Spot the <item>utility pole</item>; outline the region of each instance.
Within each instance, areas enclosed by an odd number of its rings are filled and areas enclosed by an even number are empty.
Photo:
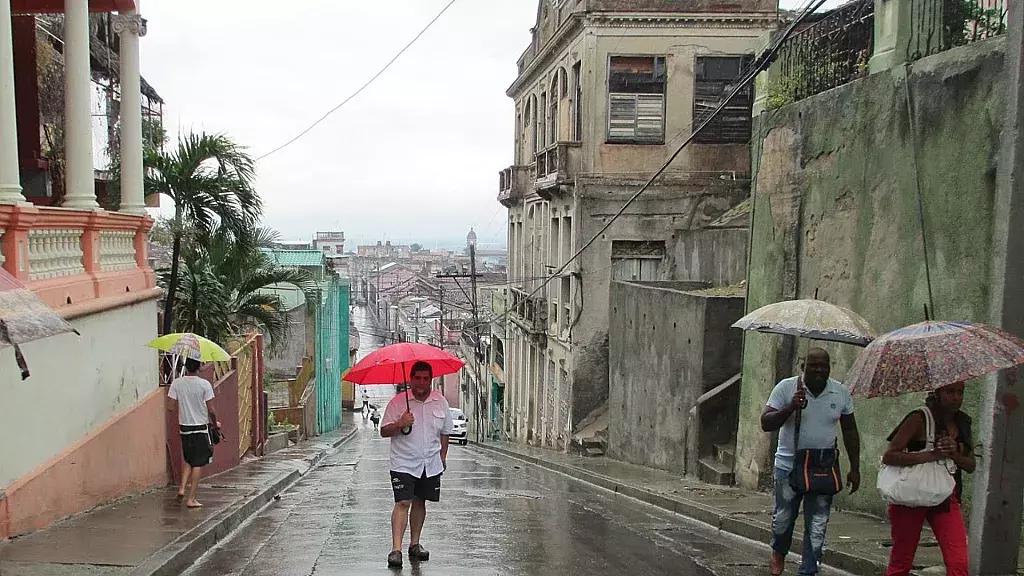
[[[476,425],[476,439],[479,443],[481,438],[479,390],[480,386],[480,351],[479,318],[477,302],[477,277],[483,275],[476,273],[475,250],[475,245],[470,244],[470,274],[436,274],[436,278],[451,278],[456,280],[467,277],[471,278],[471,294],[468,294],[472,307],[472,311],[474,338],[474,368],[473,373],[477,384],[474,390],[472,391]]]
[[[439,338],[439,348],[443,350],[447,339],[445,328],[444,298],[444,285],[439,285],[439,307],[440,311]]]
[[[1017,573],[1024,495],[1024,462],[1020,457],[1020,446],[1024,439],[1024,411],[1021,407],[1021,379],[1016,370],[1005,370],[986,379],[981,398],[979,437],[982,447],[979,451],[978,469],[975,473],[969,538],[970,573],[979,576],[1011,576]],[[1024,104],[1021,83],[1024,79],[1024,9],[1015,2],[1009,9],[1004,79],[1007,86],[1007,109],[1004,119],[993,212],[993,252],[990,303],[990,320],[992,324],[1014,334],[1024,334],[1024,262],[1020,256],[1024,246]]]
[[[480,389],[482,385],[480,365],[481,365],[480,358],[481,353],[480,346],[480,333],[477,294],[476,252],[474,243],[470,243],[469,247],[470,253],[470,279],[471,283],[472,311],[474,327],[474,353],[477,388],[474,395],[474,400],[477,424],[476,429],[476,439],[479,444],[481,439]]]

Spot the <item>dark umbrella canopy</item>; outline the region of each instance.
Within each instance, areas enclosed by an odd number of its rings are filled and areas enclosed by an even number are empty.
[[[4,269],[0,268],[0,346],[14,346],[16,358],[24,380],[29,376],[28,368],[20,349],[21,344],[65,333],[77,333],[71,325],[39,299],[38,297]]]
[[[860,353],[844,380],[852,394],[865,397],[892,396],[934,390],[950,384],[980,377],[990,373],[1024,364],[1024,340],[1014,335],[987,325],[967,322],[927,321],[895,330],[877,338]]]

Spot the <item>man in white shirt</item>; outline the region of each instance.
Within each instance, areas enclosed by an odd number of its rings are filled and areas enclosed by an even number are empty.
[[[403,561],[401,549],[406,526],[411,524],[409,554],[411,561],[427,561],[430,553],[420,545],[420,538],[426,515],[426,501],[438,502],[440,495],[440,478],[445,469],[450,436],[454,426],[447,401],[441,394],[431,389],[432,367],[424,362],[416,362],[410,372],[410,390],[400,393],[389,402],[384,413],[380,430],[381,437],[390,438],[390,472],[395,501],[392,517],[393,546],[387,562],[390,567],[401,567]]]
[[[196,500],[196,493],[201,474],[201,468],[212,461],[213,455],[209,427],[211,422],[219,429],[213,405],[214,391],[209,381],[197,375],[202,362],[189,358],[185,361],[186,375],[174,380],[169,388],[167,406],[168,412],[177,410],[184,463],[181,483],[178,494],[179,499],[185,499],[186,487],[191,484],[185,504],[189,508],[199,508],[203,505]]]

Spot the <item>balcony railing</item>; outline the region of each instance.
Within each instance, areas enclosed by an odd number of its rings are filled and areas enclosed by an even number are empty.
[[[1007,29],[1007,10],[1010,0],[908,0],[910,5],[911,33],[907,49],[907,58],[912,61],[930,55],[992,37],[1004,34]]]
[[[529,166],[519,166],[513,165],[499,172],[499,187],[498,200],[504,207],[512,207],[524,197],[529,170]]]
[[[573,184],[581,164],[581,144],[577,142],[560,142],[547,147],[536,155],[536,179],[534,183],[534,189],[542,198],[550,200],[552,194],[561,191],[561,187]]]
[[[868,63],[874,48],[874,10],[875,0],[854,0],[837,8],[816,23],[792,36],[779,50],[776,61],[769,71],[768,108],[777,108],[842,85],[868,74]]]
[[[511,303],[511,311],[510,318],[524,329],[536,334],[546,334],[548,327],[548,313],[546,299],[537,295],[530,297],[527,292],[516,288],[510,288]]]
[[[148,217],[105,211],[91,211],[24,205],[0,205],[0,264],[51,307],[66,310],[73,315],[73,309],[90,310],[101,300],[133,299],[141,293],[154,297],[155,277],[148,264],[147,245],[148,233],[154,222]]]

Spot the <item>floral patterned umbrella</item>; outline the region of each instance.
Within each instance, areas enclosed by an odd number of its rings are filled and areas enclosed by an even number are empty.
[[[774,303],[760,308],[743,317],[732,325],[736,328],[761,332],[790,335],[809,339],[838,342],[864,346],[873,340],[874,333],[867,321],[852,311],[817,299],[801,299]]]
[[[1000,370],[1024,364],[1024,340],[1012,334],[983,324],[966,322],[927,321],[898,329],[877,338],[860,353],[844,380],[852,394],[865,397],[892,396],[933,390],[953,383],[972,379]]]
[[[20,348],[21,344],[64,333],[78,333],[71,325],[39,299],[38,297],[4,269],[0,268],[0,347],[14,346],[15,355],[23,379],[27,379],[30,375],[27,364]]]

